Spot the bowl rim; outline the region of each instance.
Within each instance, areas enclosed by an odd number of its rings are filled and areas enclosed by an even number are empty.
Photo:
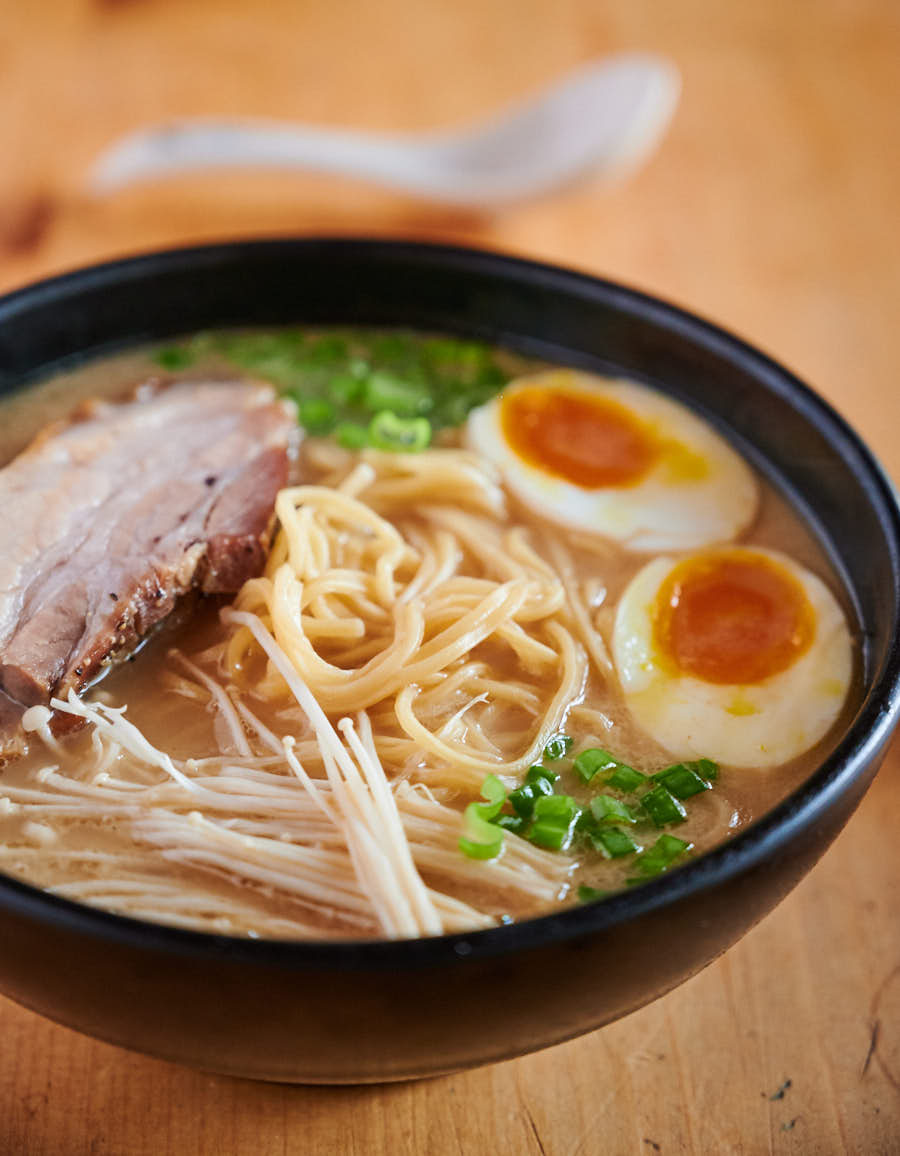
[[[483,272],[578,296],[630,314],[740,366],[767,389],[785,399],[852,462],[879,514],[888,549],[894,589],[892,644],[848,730],[815,772],[788,796],[732,838],[681,867],[635,889],[618,892],[608,898],[494,928],[415,939],[305,941],[239,937],[156,924],[69,900],[0,873],[0,906],[27,919],[50,922],[69,932],[97,937],[122,946],[152,948],[167,954],[265,967],[350,971],[375,971],[479,960],[589,937],[714,888],[764,863],[778,848],[817,823],[878,757],[900,716],[900,502],[886,472],[850,424],[804,382],[764,352],[714,322],[649,293],[582,271],[481,247],[354,236],[277,237],[165,248],[94,264],[22,286],[0,297],[0,328],[30,308],[73,299],[82,291],[112,285],[152,271],[184,272],[277,250],[291,260],[320,250],[384,261],[416,257],[477,274]],[[38,377],[28,372],[25,389]],[[101,354],[102,346],[85,352]]]

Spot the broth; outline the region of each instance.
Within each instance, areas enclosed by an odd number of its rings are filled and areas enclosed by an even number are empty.
[[[370,914],[353,901],[343,905],[312,900],[312,884],[298,879],[293,891],[278,873],[277,850],[302,845],[321,855],[320,875],[327,876],[335,851],[332,834],[311,837],[299,830],[300,819],[267,776],[281,774],[299,798],[297,779],[248,723],[250,760],[195,670],[225,686],[262,670],[258,658],[223,669],[221,599],[206,599],[183,606],[130,660],[114,668],[86,698],[128,706],[127,718],[157,748],[177,760],[219,759],[210,774],[227,780],[229,761],[241,764],[242,780],[231,785],[239,799],[269,794],[282,808],[273,819],[241,805],[230,816],[219,799],[211,810],[172,804],[176,819],[203,829],[213,818],[216,840],[244,840],[235,868],[228,869],[226,851],[213,854],[139,821],[124,786],[114,803],[106,784],[123,772],[136,787],[160,783],[160,771],[132,766],[111,748],[99,753],[91,726],[64,740],[56,752],[34,739],[26,756],[9,763],[0,774],[0,870],[60,894],[142,917],[208,930],[266,937],[365,937],[380,933]],[[577,900],[580,888],[617,891],[633,877],[635,857],[607,858],[582,842],[565,854],[522,848],[522,872],[549,872],[545,886],[515,886],[476,858],[447,870],[447,856],[414,855],[423,883],[448,898],[441,910],[446,931],[467,926],[462,905],[483,917],[481,924],[536,915]],[[732,836],[794,790],[816,768],[846,725],[855,704],[852,690],[827,736],[800,755],[774,767],[721,766],[714,787],[687,800],[687,818],[670,829],[700,852]],[[598,783],[583,784],[571,769],[571,757],[586,749],[610,750],[620,762],[649,773],[677,761],[635,722],[616,680],[587,660],[582,685],[561,717],[574,744],[568,756],[548,764],[562,776],[560,786],[585,808],[598,792]],[[649,557],[578,530],[562,531],[507,491],[509,518],[541,558],[552,557],[551,541],[564,532],[567,563],[601,645],[609,648],[621,597]],[[115,397],[160,369],[153,349],[86,363],[2,404],[0,460],[9,461],[46,423],[64,414],[82,397]],[[393,715],[377,700],[367,708],[387,737],[375,743],[389,780],[405,783],[401,809],[405,825],[439,823],[426,815],[432,797],[462,822],[463,809],[476,797],[483,774],[452,773],[425,750],[417,758]],[[465,659],[489,669],[493,691],[456,722],[441,715],[440,727],[476,738],[487,758],[492,738],[531,733],[520,702],[497,700],[498,685],[532,687],[521,653],[491,635],[466,652]],[[852,618],[815,536],[767,481],[758,478],[760,499],[755,519],[739,540],[744,545],[782,552],[824,580]],[[296,482],[325,488],[351,473],[359,455],[308,437],[295,464]],[[250,683],[245,700],[265,732],[308,740],[311,732],[301,710],[289,697],[259,698]],[[235,370],[219,352],[206,350],[178,375],[200,379]],[[412,509],[399,519],[407,543],[436,532],[422,513]],[[457,571],[479,582],[486,566],[477,549],[463,546]],[[507,376],[543,369],[503,354]],[[438,434],[437,444],[449,452],[459,447],[459,434],[450,427]],[[318,649],[327,658],[353,653],[327,640]],[[180,667],[169,652],[174,645],[196,668]],[[441,835],[444,850],[456,844],[459,829]],[[40,799],[47,784],[62,802]],[[333,723],[344,713],[322,703]],[[490,720],[490,734],[468,718]],[[71,804],[73,789],[90,803]]]

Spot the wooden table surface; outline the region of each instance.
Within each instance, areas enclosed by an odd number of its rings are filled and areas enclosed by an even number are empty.
[[[900,476],[900,324],[900,151],[897,132],[900,67],[900,9],[894,0],[765,0],[712,4],[696,0],[410,0],[272,2],[237,0],[0,0],[0,288],[112,255],[206,239],[282,233],[375,233],[473,242],[586,268],[677,300],[749,337],[805,376],[861,430],[896,478]],[[520,1060],[418,1084],[340,1090],[267,1086],[197,1073],[99,1044],[0,1000],[0,1154],[536,1153],[548,1156],[605,1153],[900,1153],[900,751],[895,747],[862,807],[818,867],[772,915],[714,965],[657,1003],[591,1036]],[[85,167],[100,147],[126,129],[176,114],[261,114],[390,131],[454,124],[528,92],[585,59],[622,49],[655,50],[672,56],[684,75],[683,102],[662,148],[637,175],[619,185],[590,184],[492,217],[446,211],[334,178],[261,175],[187,179],[94,202],[82,191]]]

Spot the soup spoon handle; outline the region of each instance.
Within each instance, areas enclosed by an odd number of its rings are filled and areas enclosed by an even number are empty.
[[[116,143],[100,156],[89,173],[90,187],[98,196],[131,184],[197,170],[230,167],[261,167],[328,172],[364,179],[430,199],[462,205],[489,206],[546,192],[592,170],[610,172],[638,162],[655,146],[671,118],[679,93],[678,73],[670,63],[652,55],[623,55],[583,67],[509,112],[461,130],[402,136],[380,135],[267,121],[186,119],[137,131]]]

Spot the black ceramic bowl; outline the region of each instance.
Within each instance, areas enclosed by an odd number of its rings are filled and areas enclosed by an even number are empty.
[[[96,911],[0,877],[0,989],[39,1013],[117,1044],[215,1071],[273,1080],[336,1082],[396,1080],[507,1058],[598,1028],[659,996],[712,960],[771,909],[812,866],[844,824],[876,772],[900,705],[897,635],[900,600],[900,520],[893,491],[867,450],[841,419],[787,371],[730,335],[669,305],[592,277],[481,252],[404,243],[312,240],[237,244],[159,254],[93,268],[20,291],[0,302],[0,391],[11,391],[69,359],[210,327],[290,323],[396,325],[478,337],[554,361],[643,379],[685,400],[730,434],[816,525],[851,595],[864,645],[864,690],[860,710],[836,750],[798,791],[730,842],[668,876],[605,901],[495,930],[418,941],[321,944],[251,941],[171,929]],[[532,994],[545,988],[552,980],[553,1015]],[[516,1013],[497,1019],[486,1010],[499,998]]]

